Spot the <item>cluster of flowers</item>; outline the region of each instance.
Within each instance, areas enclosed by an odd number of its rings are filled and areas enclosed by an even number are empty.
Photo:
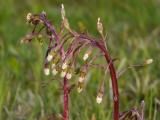
[[[62,36],[63,30],[60,31],[60,33],[56,33],[54,27],[51,23],[51,22],[46,19],[46,14],[47,13],[43,12],[40,14],[36,14],[28,13],[26,17],[27,22],[35,26],[31,34],[27,35],[23,40],[22,38],[22,43],[30,42],[33,38],[42,35],[40,34],[42,30],[42,29],[46,28],[46,32],[50,39],[47,52],[46,54],[44,66],[44,74],[47,76],[51,74],[54,76],[58,74],[63,78],[67,78],[68,80],[72,78],[75,72],[74,67],[76,70],[75,65],[75,57],[80,53],[81,49],[89,45],[90,46],[89,48],[83,56],[83,60],[85,64],[81,67],[78,73],[79,74],[77,91],[80,93],[83,89],[90,62],[89,57],[91,56],[92,52],[92,47],[94,47],[96,42],[96,40],[92,39],[86,35],[82,34],[79,34],[71,29],[67,19],[65,16],[65,12],[63,4],[61,9],[62,21],[62,26],[68,30],[71,37]],[[101,103],[102,101],[103,96],[104,92],[104,82],[100,87],[96,100],[97,100],[97,103]],[[103,38],[104,38],[103,31],[103,26],[100,20],[98,17],[97,26],[98,31],[102,37]],[[69,46],[67,50],[65,52],[63,48],[65,42],[72,39],[72,40],[68,46]],[[38,24],[42,24],[44,26],[37,33],[35,28],[39,25]],[[104,44],[104,41],[102,40],[100,44]],[[52,40],[55,39],[55,41]]]
[[[77,90],[79,93],[83,91],[84,84],[87,78],[87,74],[92,64],[91,63],[98,57],[93,55],[92,54],[93,48],[97,48],[100,50],[100,54],[102,54],[105,58],[108,64],[108,66],[104,66],[102,67],[106,69],[109,70],[112,82],[113,97],[114,103],[114,120],[116,120],[121,119],[119,120],[128,119],[134,119],[143,120],[143,115],[140,115],[138,110],[134,109],[131,109],[131,110],[119,115],[119,98],[117,78],[124,72],[129,68],[138,67],[143,67],[153,62],[153,59],[149,59],[145,60],[142,64],[138,65],[134,65],[130,66],[126,69],[122,70],[121,74],[116,73],[113,63],[113,61],[108,52],[107,49],[105,42],[105,37],[103,33],[103,26],[101,21],[99,17],[97,23],[97,29],[102,38],[98,39],[93,38],[87,34],[84,34],[78,33],[70,28],[70,26],[68,20],[65,16],[65,12],[63,4],[62,5],[61,11],[62,19],[62,26],[61,24],[60,32],[57,32],[55,28],[51,23],[51,22],[47,20],[45,11],[39,14],[36,14],[28,13],[26,17],[27,22],[33,25],[34,27],[32,31],[32,33],[26,35],[21,41],[21,43],[27,43],[33,40],[33,38],[42,38],[42,37],[41,33],[44,28],[46,32],[45,35],[47,35],[49,39],[48,50],[47,50],[44,62],[44,73],[47,77],[51,72],[54,77],[58,74],[59,74],[61,78],[64,78],[64,86],[63,88],[65,92],[64,93],[64,106],[67,106],[68,102],[67,97],[66,97],[68,93],[68,88],[66,90],[66,86],[68,87],[68,84],[65,84],[65,80],[69,80],[73,77],[74,73],[79,75],[78,80],[78,85]],[[96,99],[96,100],[99,105],[102,101],[104,94],[104,81],[101,81],[101,82]],[[88,49],[83,56],[83,60],[84,64],[78,68],[78,71],[76,66],[78,62],[77,63],[76,57],[78,57],[83,47]],[[64,118],[67,118],[68,114],[66,108],[68,107],[64,107],[64,114],[65,112]],[[37,28],[37,27],[40,23],[42,27],[41,29]],[[67,51],[63,49],[66,48],[64,44],[67,44]],[[67,29],[67,34],[66,32],[64,29]],[[67,41],[70,41],[68,45]]]

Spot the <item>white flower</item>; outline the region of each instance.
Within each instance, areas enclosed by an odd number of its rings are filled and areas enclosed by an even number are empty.
[[[72,75],[71,73],[67,73],[66,77],[67,79],[71,79]]]
[[[44,68],[44,73],[45,75],[49,75],[50,73],[50,72],[49,68]]]
[[[30,13],[28,13],[26,17],[27,21],[30,21],[32,14]]]
[[[83,82],[85,78],[83,77],[79,77],[79,80],[78,80],[81,84]]]
[[[86,61],[88,59],[89,55],[87,52],[83,57],[83,60]]]
[[[100,96],[98,95],[96,99],[96,100],[99,105],[102,101],[102,96]]]
[[[145,62],[145,64],[151,64],[153,61],[153,59],[147,59]]]
[[[66,73],[67,72],[63,71],[62,70],[61,75],[62,78],[65,77]]]
[[[62,69],[66,69],[67,67],[67,63],[65,62],[64,64],[63,62]]]
[[[78,93],[82,92],[83,88],[82,90],[82,87],[78,87],[77,89]]]
[[[54,55],[48,54],[47,59],[48,63],[49,62],[52,60],[53,56]]]
[[[55,75],[59,72],[55,69],[53,69],[52,72],[53,75]]]

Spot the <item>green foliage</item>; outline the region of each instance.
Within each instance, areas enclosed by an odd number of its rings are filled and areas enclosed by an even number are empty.
[[[145,99],[145,116],[147,120],[156,120],[160,119],[160,115],[155,113],[158,109],[160,97],[159,91],[160,91],[159,85],[160,76],[159,72],[160,66],[159,62],[160,54],[160,44],[159,40],[160,26],[160,5],[159,1],[153,0],[104,0],[69,0],[65,1],[61,0],[40,0],[28,0],[24,1],[20,0],[6,0],[0,2],[0,80],[0,120],[35,120],[51,114],[62,113],[62,104],[61,97],[62,93],[58,87],[58,83],[50,78],[46,77],[42,74],[43,60],[45,48],[44,45],[40,46],[38,42],[31,43],[31,45],[21,45],[20,42],[21,37],[25,34],[28,28],[25,22],[25,17],[28,12],[38,13],[44,10],[56,26],[60,23],[60,4],[64,3],[71,27],[85,32],[90,31],[95,36],[97,36],[96,26],[97,18],[100,17],[105,26],[108,37],[107,42],[113,57],[120,59],[115,64],[119,71],[131,64],[140,63],[149,58],[153,58],[154,62],[149,66],[142,69],[133,69],[129,70],[119,79],[121,110],[125,110],[135,106],[139,106],[141,100]],[[70,105],[71,119],[76,120],[95,120],[111,120],[112,116],[112,109],[113,105],[110,90],[110,85],[109,77],[105,82],[106,86],[105,97],[101,105],[96,104],[97,85],[98,81],[102,79],[104,76],[95,69],[90,74],[92,82],[86,86],[85,91],[79,94],[74,89],[70,95],[71,97]]]

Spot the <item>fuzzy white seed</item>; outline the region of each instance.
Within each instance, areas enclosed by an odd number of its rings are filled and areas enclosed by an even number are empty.
[[[85,78],[83,77],[79,77],[79,80],[78,80],[81,84],[83,82]]]
[[[47,59],[48,63],[49,62],[52,60],[53,56],[54,55],[48,54]]]
[[[71,73],[67,73],[66,77],[67,79],[71,79],[72,78],[72,74]]]
[[[63,63],[62,68],[62,69],[66,69],[67,67],[67,63]]]
[[[89,55],[89,54],[86,53],[83,57],[83,60],[86,61],[88,59]]]
[[[145,62],[145,64],[151,64],[153,61],[153,59],[147,59]]]
[[[52,72],[53,75],[55,75],[59,72],[55,69],[53,69]]]
[[[66,72],[64,71],[61,72],[61,77],[64,78],[66,74]]]
[[[96,100],[99,105],[102,101],[102,97],[101,96],[97,96]]]
[[[44,68],[44,73],[45,75],[49,75],[50,73],[50,72],[49,68]]]

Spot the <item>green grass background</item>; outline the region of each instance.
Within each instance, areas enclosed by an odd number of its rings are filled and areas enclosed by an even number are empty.
[[[46,48],[36,43],[25,45],[20,45],[20,39],[30,30],[26,22],[25,17],[28,12],[38,13],[44,10],[56,26],[60,25],[60,8],[61,3],[64,3],[68,18],[72,27],[77,30],[81,27],[83,27],[93,35],[98,37],[96,26],[97,17],[101,17],[106,31],[108,35],[107,43],[110,51],[113,58],[119,58],[119,61],[115,62],[115,66],[119,70],[126,67],[131,64],[141,63],[148,58],[152,58],[155,61],[150,65],[140,70],[135,69],[129,70],[118,80],[120,93],[120,110],[122,111],[127,110],[133,107],[139,107],[141,100],[145,100],[145,116],[146,120],[159,120],[160,118],[159,112],[160,112],[160,86],[159,82],[160,78],[160,9],[160,0],[64,0],[0,0],[0,120],[36,120],[53,114],[62,113],[62,93],[59,89],[59,84],[55,81],[49,82],[50,77],[43,76],[43,60]],[[106,85],[105,94],[102,104],[98,105],[95,99],[97,94],[98,84],[101,79],[103,79],[103,74],[98,70],[95,69],[89,72],[90,80],[86,86],[84,91],[80,94],[78,94],[75,88],[70,95],[70,116],[71,120],[112,120],[113,105],[113,101],[110,94],[111,91],[109,87],[109,77],[105,80]],[[45,87],[41,83],[46,84]]]

